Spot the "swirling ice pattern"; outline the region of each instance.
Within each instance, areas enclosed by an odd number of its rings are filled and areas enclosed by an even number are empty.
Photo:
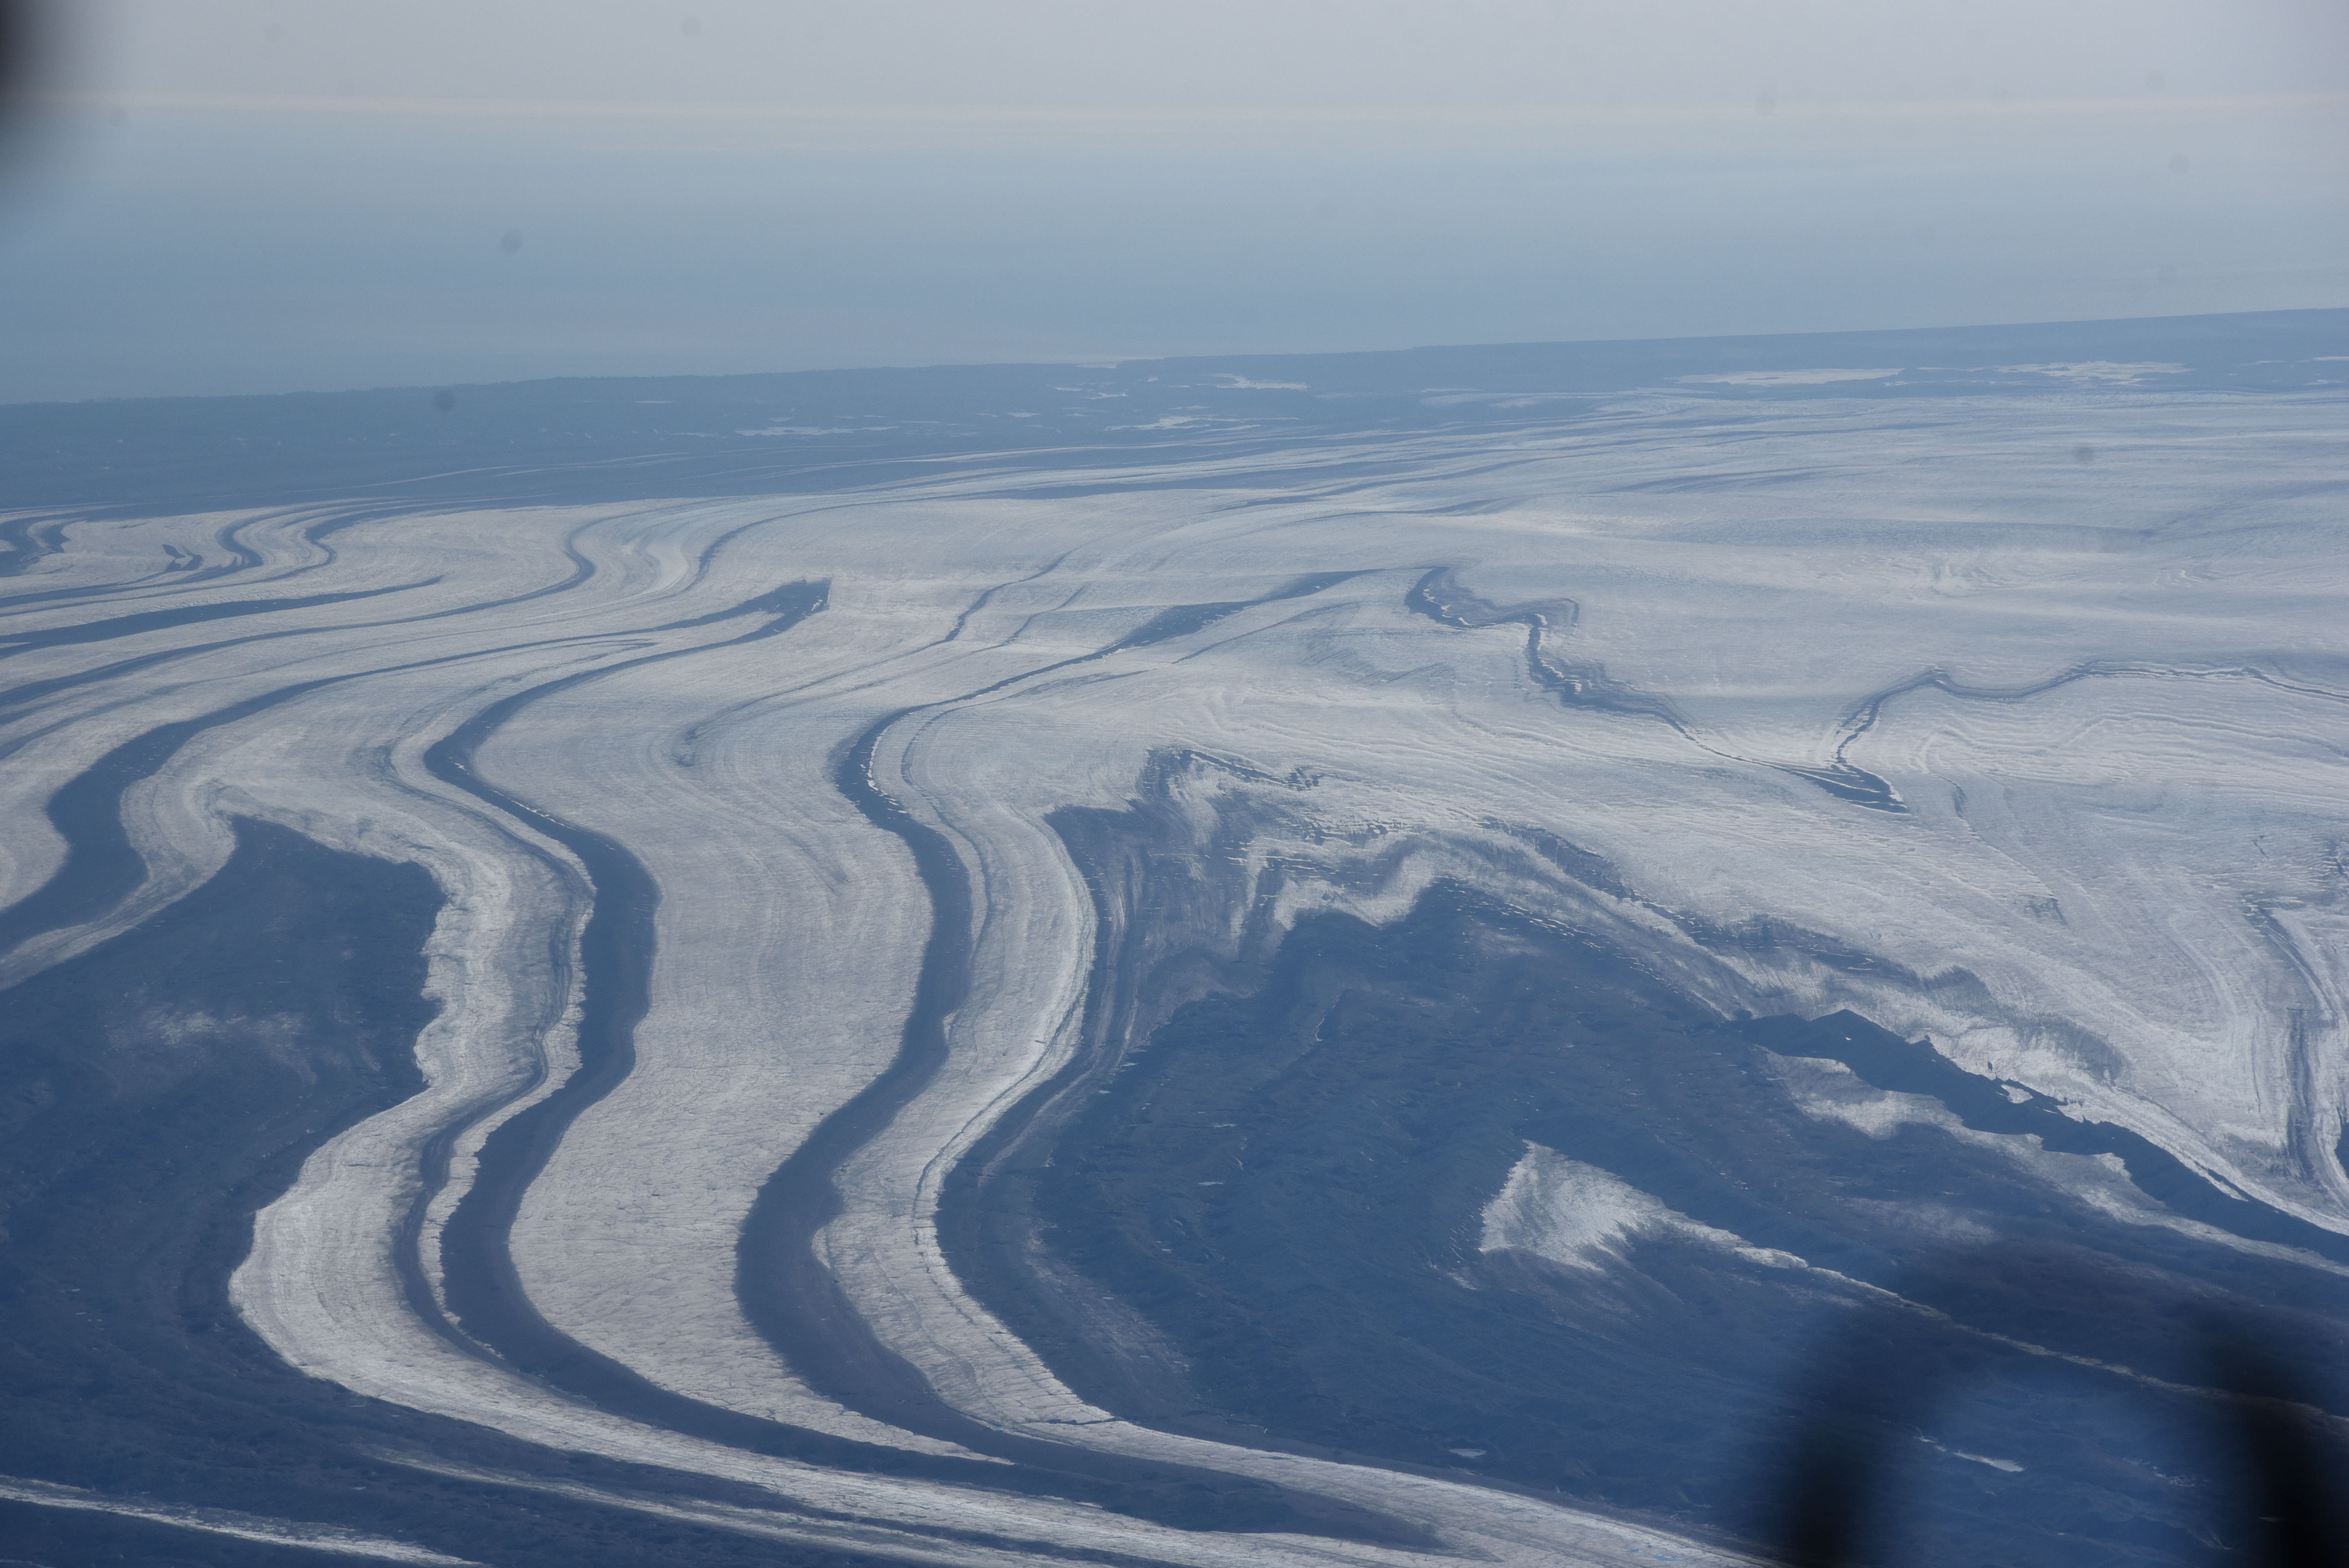
[[[2349,1190],[2334,1151],[2344,1110],[2349,688],[2337,403],[2176,397],[2159,407],[2160,440],[2097,433],[2130,461],[2082,469],[2010,403],[1628,409],[1533,433],[1418,437],[1357,450],[1340,440],[1279,463],[1196,458],[1084,479],[1086,495],[1038,500],[1039,476],[971,470],[776,500],[403,511],[381,503],[58,524],[6,602],[0,984],[50,967],[162,911],[223,864],[240,816],[429,871],[446,901],[430,944],[423,1092],[333,1139],[258,1221],[235,1305],[287,1362],[351,1389],[540,1443],[752,1485],[784,1511],[615,1498],[719,1528],[926,1561],[1107,1560],[1189,1564],[1719,1560],[1668,1531],[1494,1487],[1155,1431],[1081,1400],[957,1283],[935,1227],[944,1177],[1005,1110],[1078,1049],[1102,914],[1051,818],[1067,806],[1121,807],[1155,768],[1239,892],[1172,939],[1227,951],[1261,891],[1282,923],[1321,907],[1389,919],[1440,878],[1608,934],[1723,1013],[1855,1010],[2161,1146],[2190,1167],[2323,1230],[2349,1233]],[[1263,1483],[1291,1523],[1207,1534],[988,1480],[1024,1466],[1111,1489],[1203,1473]],[[1570,841],[1583,860],[1524,854],[1534,831]]]

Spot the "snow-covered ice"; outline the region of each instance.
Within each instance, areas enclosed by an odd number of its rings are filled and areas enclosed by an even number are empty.
[[[403,1268],[440,1281],[439,1239],[493,1131],[577,1069],[582,934],[600,890],[564,833],[596,834],[634,858],[658,894],[633,1067],[570,1123],[512,1219],[514,1275],[547,1326],[674,1395],[812,1432],[941,1460],[973,1450],[860,1408],[763,1339],[738,1299],[738,1237],[777,1167],[897,1057],[932,929],[932,896],[909,843],[835,787],[846,750],[870,734],[873,789],[951,851],[970,887],[967,993],[944,1020],[945,1059],[845,1159],[818,1250],[872,1336],[982,1429],[1264,1479],[1413,1519],[1454,1553],[1517,1562],[1706,1559],[1712,1549],[1545,1499],[1144,1429],[1081,1399],[957,1279],[936,1235],[947,1173],[1080,1043],[1101,918],[1053,814],[1124,805],[1157,767],[1200,820],[1254,824],[1215,876],[1239,890],[1186,940],[1228,951],[1261,890],[1283,922],[1330,907],[1389,920],[1440,879],[1476,886],[1535,916],[1599,929],[1723,1015],[1855,1010],[1952,1058],[2137,1132],[2241,1194],[2349,1235],[2349,1184],[2335,1151],[2349,1099],[2349,552],[2340,549],[2345,429],[2336,397],[2164,391],[2165,364],[2032,365],[2047,391],[1927,401],[1834,401],[1867,368],[1683,377],[1818,391],[1762,404],[1657,392],[1508,429],[1321,439],[1274,457],[1213,446],[1117,470],[957,469],[792,497],[357,514],[316,545],[318,510],[78,521],[0,614],[21,696],[0,713],[0,898],[37,913],[71,847],[43,810],[61,789],[175,726],[147,768],[124,763],[119,816],[144,879],[15,934],[5,976],[38,973],[162,911],[224,862],[238,816],[429,870],[446,902],[432,942],[425,1092],[332,1140],[262,1217],[233,1289],[243,1317],[289,1363],[358,1391],[568,1449],[742,1480],[862,1521],[842,1541],[977,1563],[1002,1553],[891,1533],[944,1512],[985,1515],[999,1539],[1177,1563],[1388,1563],[1416,1552],[1321,1538],[1200,1536],[1058,1501],[761,1457],[598,1408],[461,1348],[406,1292]],[[1486,1212],[1484,1243],[1589,1270],[1640,1234],[1666,1233],[1795,1266],[1551,1150],[1532,1146]],[[479,739],[471,777],[544,817],[498,810],[428,755],[490,707],[536,690]],[[751,602],[788,583],[824,584],[823,608],[768,637]],[[1604,887],[1523,852],[1538,830],[1611,867]],[[421,1151],[453,1138],[446,1181],[427,1181]],[[160,562],[225,568],[181,587]]]

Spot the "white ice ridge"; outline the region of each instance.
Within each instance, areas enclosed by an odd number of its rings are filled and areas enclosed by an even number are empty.
[[[222,863],[239,815],[282,822],[333,846],[427,866],[447,900],[432,944],[425,1093],[336,1139],[262,1219],[234,1293],[250,1323],[293,1364],[359,1390],[548,1443],[742,1479],[898,1530],[976,1493],[750,1456],[605,1414],[462,1354],[418,1318],[401,1283],[400,1222],[424,1196],[419,1150],[463,1129],[417,1259],[426,1276],[487,1132],[570,1073],[591,875],[533,810],[621,845],[655,884],[657,948],[631,1072],[574,1122],[523,1202],[511,1243],[518,1276],[548,1325],[665,1388],[709,1404],[873,1443],[950,1451],[827,1398],[755,1334],[735,1294],[736,1237],[767,1177],[894,1057],[931,922],[912,853],[835,787],[843,749],[875,726],[874,782],[960,858],[971,885],[970,992],[947,1023],[946,1065],[840,1171],[843,1210],[819,1240],[852,1305],[954,1407],[996,1428],[1280,1480],[1419,1520],[1452,1546],[1508,1561],[1608,1560],[1634,1551],[1612,1522],[1475,1487],[1167,1436],[1088,1407],[962,1288],[936,1236],[941,1184],[963,1152],[1075,1047],[1099,921],[1053,814],[1129,805],[1145,776],[1162,779],[1221,911],[1163,939],[1227,952],[1259,901],[1283,923],[1330,906],[1386,920],[1444,879],[1615,942],[1724,1012],[1855,1011],[2160,1143],[2193,1167],[2323,1227],[2349,1230],[2349,1187],[2333,1153],[2349,1092],[2349,660],[2341,400],[2056,388],[2025,397],[1727,405],[1655,397],[1504,434],[1425,434],[1222,457],[1211,443],[1060,485],[1044,460],[826,495],[387,516],[354,505],[326,551],[310,535],[335,510],[81,522],[16,589],[88,592],[0,604],[15,701],[0,702],[0,900],[34,894],[64,859],[43,806],[116,748],[171,724],[191,732],[120,804],[147,882],[0,954],[0,981],[57,963],[169,905]],[[1005,1536],[1208,1563],[1233,1543],[989,1493]],[[504,811],[434,773],[425,753],[493,703],[596,670],[512,711],[473,753],[473,776],[531,809]],[[829,583],[827,607],[774,637],[724,613],[792,583]],[[74,641],[76,626],[232,600],[313,602]],[[1245,1538],[1237,1561],[1385,1562],[1381,1548]],[[1454,623],[1411,608],[1413,588],[1441,568]],[[234,569],[186,586],[180,558]]]
[[[471,1560],[449,1555],[411,1543],[331,1526],[262,1517],[222,1509],[173,1506],[27,1479],[0,1476],[0,1499],[36,1506],[111,1514],[176,1528],[307,1551],[443,1568],[478,1568]]]
[[[1597,1274],[1623,1256],[1625,1244],[1642,1235],[1673,1236],[1723,1249],[1750,1263],[1775,1267],[1803,1268],[1808,1264],[1795,1254],[1754,1246],[1735,1233],[1696,1222],[1602,1169],[1572,1160],[1547,1147],[1528,1142],[1525,1152],[1484,1212],[1479,1250],[1526,1252],[1571,1269]]]

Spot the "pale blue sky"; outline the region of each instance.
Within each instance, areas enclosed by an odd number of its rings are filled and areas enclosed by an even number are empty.
[[[1987,3],[1341,4],[574,5],[112,0],[89,11],[59,56],[38,159],[20,159],[0,232],[0,398],[272,390],[621,374],[1920,325],[2349,304],[2349,34],[2333,6]]]

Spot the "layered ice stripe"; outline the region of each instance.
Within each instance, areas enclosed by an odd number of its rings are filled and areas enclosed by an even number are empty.
[[[225,603],[274,604],[250,621],[158,622],[106,615],[102,607],[47,607],[46,635],[104,630],[103,637],[16,649],[5,658],[8,687],[0,703],[0,748],[7,748],[6,799],[19,826],[8,835],[9,892],[20,900],[54,876],[65,846],[40,808],[103,758],[168,724],[194,727],[301,684],[353,680],[376,670],[441,658],[478,658],[505,646],[548,645],[581,624],[595,603],[634,592],[619,552],[599,573],[583,549],[595,548],[592,514],[562,518],[455,516],[410,520],[389,530],[356,528],[333,563],[314,571],[338,593],[399,590],[381,597],[288,607],[277,601],[239,597]],[[565,589],[560,608],[532,596],[555,586]],[[17,585],[42,582],[47,573],[29,573]],[[202,596],[176,609],[203,608]]]
[[[666,1386],[730,1408],[872,1440],[932,1449],[948,1447],[854,1418],[811,1394],[747,1326],[735,1295],[733,1239],[760,1185],[822,1119],[886,1068],[905,1023],[904,977],[916,965],[928,926],[926,899],[900,845],[872,829],[831,786],[833,757],[918,674],[871,691],[892,659],[945,637],[982,582],[856,583],[782,646],[741,646],[701,659],[637,668],[547,703],[484,749],[485,773],[630,845],[662,892],[649,1011],[636,1030],[636,1065],[626,1080],[574,1124],[518,1216],[512,1247],[533,1301],[555,1326]],[[580,754],[579,725],[611,725],[629,742]]]

